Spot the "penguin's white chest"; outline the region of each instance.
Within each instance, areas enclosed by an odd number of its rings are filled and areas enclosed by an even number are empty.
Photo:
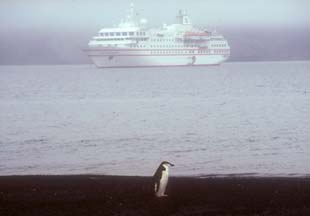
[[[165,168],[167,169],[162,172],[162,176],[160,180],[158,194],[160,196],[164,196],[165,194],[166,189],[168,181],[169,175],[169,173],[168,168]]]
[[[161,184],[167,184],[169,175],[169,172],[167,168],[165,169],[167,170],[163,171],[161,181],[160,180]]]

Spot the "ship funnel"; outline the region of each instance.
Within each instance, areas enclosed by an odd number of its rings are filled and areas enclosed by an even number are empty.
[[[179,24],[186,25],[190,25],[191,23],[191,21],[189,17],[184,10],[179,10],[179,12],[176,18],[176,23]]]

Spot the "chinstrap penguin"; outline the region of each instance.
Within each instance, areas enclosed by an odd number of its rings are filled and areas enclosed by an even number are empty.
[[[169,176],[169,166],[173,166],[175,165],[169,162],[165,161],[161,163],[157,169],[153,177],[154,182],[155,196],[160,197],[164,197],[169,196],[165,194]]]

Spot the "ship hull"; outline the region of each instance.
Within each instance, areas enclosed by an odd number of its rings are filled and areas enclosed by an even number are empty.
[[[201,66],[218,65],[227,60],[228,56],[227,55],[211,54],[160,54],[162,55],[142,54],[120,54],[101,52],[90,50],[86,50],[87,54],[95,65],[100,68],[128,67],[155,67],[178,66]]]

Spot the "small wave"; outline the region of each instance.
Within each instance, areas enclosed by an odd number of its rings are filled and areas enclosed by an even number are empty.
[[[40,143],[41,144],[49,142],[48,141],[48,139],[47,139],[41,138],[43,139],[31,139],[25,140],[24,139],[23,144],[31,144]]]

